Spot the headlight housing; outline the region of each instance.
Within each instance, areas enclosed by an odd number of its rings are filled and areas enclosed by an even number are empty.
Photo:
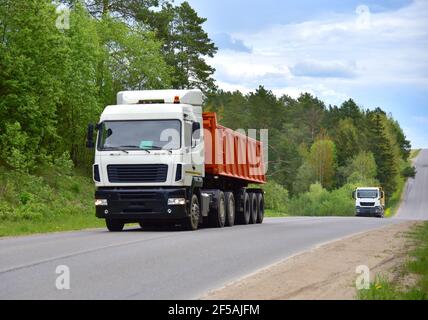
[[[95,206],[108,206],[108,200],[106,199],[96,199],[95,202]]]
[[[186,199],[184,198],[169,198],[168,201],[168,205],[172,205],[170,206],[177,205],[185,205],[186,203]]]

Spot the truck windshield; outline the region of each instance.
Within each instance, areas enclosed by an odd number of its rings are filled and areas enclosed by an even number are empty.
[[[181,121],[177,120],[136,120],[134,121],[106,121],[101,124],[98,141],[98,150],[175,150],[181,148]]]
[[[357,197],[360,198],[373,198],[373,199],[378,197],[378,191],[374,190],[359,190],[357,193]]]

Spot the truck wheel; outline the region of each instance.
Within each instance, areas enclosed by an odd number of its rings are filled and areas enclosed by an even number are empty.
[[[225,226],[226,218],[226,205],[224,192],[220,191],[219,196],[217,208],[216,210],[211,210],[209,214],[210,224],[209,222],[210,227],[217,228],[222,228]]]
[[[234,196],[232,192],[227,192],[225,193],[226,209],[226,225],[232,227],[230,226],[234,226],[235,222],[235,201]]]
[[[257,219],[257,223],[260,224],[263,222],[264,218],[264,197],[262,193],[258,194],[257,195],[257,202],[258,206],[257,210],[258,212]]]
[[[258,212],[257,207],[258,209],[257,200],[257,194],[255,193],[249,193],[250,201],[250,224],[254,224],[257,222]]]
[[[244,193],[243,208],[243,212],[238,212],[238,220],[239,224],[246,225],[248,225],[250,221],[250,198],[248,193],[246,192]]]
[[[107,228],[110,232],[119,232],[123,230],[124,226],[124,222],[120,220],[110,219],[105,219]]]
[[[200,214],[200,210],[199,201],[197,195],[194,194],[192,197],[190,207],[190,212],[189,217],[185,218],[185,222],[183,226],[185,230],[193,231],[197,230],[199,226]]]

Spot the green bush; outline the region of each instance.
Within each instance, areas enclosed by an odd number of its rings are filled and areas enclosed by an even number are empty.
[[[46,168],[37,175],[15,171],[10,171],[0,167],[0,213],[0,221],[8,221],[12,222],[27,221],[43,221],[55,218],[74,216],[81,214],[93,216],[93,184],[90,178],[83,177],[75,174],[71,171],[67,171],[67,162],[66,157],[59,161],[64,165],[64,171],[57,168]]]
[[[285,213],[289,196],[288,190],[283,187],[283,186],[279,184],[274,181],[268,181],[263,187],[265,194],[265,209],[284,212]]]
[[[309,192],[304,193],[293,198],[289,201],[288,212],[289,215],[304,216],[350,216],[354,215],[355,209],[355,203],[351,196],[354,186],[349,184],[346,185],[339,189],[329,191],[325,189],[318,183],[311,185]]]
[[[417,172],[415,167],[413,166],[406,166],[402,171],[402,176],[406,178],[415,178]]]
[[[2,158],[6,163],[9,166],[17,171],[26,172],[34,167],[34,162],[31,156],[28,155],[28,138],[27,134],[23,131],[19,122],[12,123],[5,123],[4,133],[0,135],[0,150],[2,150]]]

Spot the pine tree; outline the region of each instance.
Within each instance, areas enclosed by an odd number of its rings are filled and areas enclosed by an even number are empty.
[[[386,194],[389,196],[396,190],[397,184],[396,180],[398,172],[393,147],[386,133],[382,118],[383,114],[377,110],[371,114],[370,131],[371,150],[374,155],[377,167],[377,178],[385,190]]]
[[[337,151],[337,158],[339,166],[345,166],[346,160],[353,157],[360,152],[361,146],[359,139],[358,131],[354,125],[351,118],[345,118],[347,119],[340,120],[335,131],[334,140],[336,145]]]
[[[157,35],[164,43],[164,54],[169,65],[174,68],[174,77],[173,84],[174,88],[181,89],[197,87],[205,91],[211,91],[216,89],[215,82],[212,76],[216,70],[205,62],[205,58],[214,56],[218,49],[208,36],[202,26],[207,19],[199,17],[196,11],[185,1],[180,6],[175,7],[168,3],[163,6],[163,10],[158,14],[161,24],[157,29]]]

